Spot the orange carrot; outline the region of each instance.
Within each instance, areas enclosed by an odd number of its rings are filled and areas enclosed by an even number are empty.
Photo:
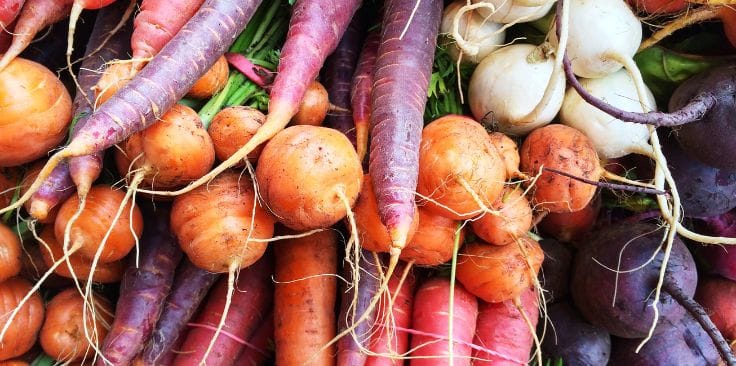
[[[263,123],[265,119],[265,115],[257,109],[243,106],[226,107],[215,115],[210,124],[208,131],[213,142],[217,159],[223,161],[227,159],[249,140]],[[252,163],[256,162],[263,148],[263,144],[247,155],[248,160]]]
[[[455,237],[458,226],[458,221],[436,214],[421,206],[418,210],[418,219],[419,223],[416,232],[413,237],[402,252],[400,258],[405,261],[411,261],[418,265],[435,266],[446,262],[452,258]],[[464,239],[464,232],[461,229],[459,241],[462,243]]]
[[[43,301],[38,293],[34,293],[29,300],[22,307],[15,318],[14,318],[8,326],[7,314],[18,306],[22,297],[31,289],[30,283],[23,279],[18,277],[13,277],[0,283],[0,319],[0,327],[7,327],[8,330],[0,340],[0,361],[8,360],[23,354],[29,350],[35,343],[44,318],[44,310]]]
[[[524,236],[531,229],[533,220],[531,208],[521,189],[517,188],[507,188],[504,193],[491,207],[499,212],[497,213],[487,213],[478,219],[471,222],[471,225],[475,234],[488,243],[499,245],[506,245],[514,242],[520,237]]]
[[[64,256],[64,250],[60,242],[56,240],[53,226],[50,225],[43,228],[39,237],[44,241],[40,246],[40,253],[43,261],[47,268],[51,266],[58,260]],[[54,272],[58,275],[67,278],[72,278],[80,280],[86,280],[90,279],[92,260],[86,258],[77,253],[69,255],[68,262],[74,273],[73,275],[67,264],[61,265],[56,268]],[[92,281],[98,283],[112,283],[119,282],[123,275],[125,268],[124,259],[105,263],[98,263],[92,276]]]
[[[12,230],[0,222],[0,282],[17,275],[21,269],[21,244],[17,234]]]
[[[291,239],[275,244],[276,255],[274,308],[276,360],[277,365],[335,365],[334,346],[324,350],[320,349],[335,336],[336,330],[335,307],[337,287],[335,275],[337,274],[337,244],[334,231],[326,230],[298,239]]]

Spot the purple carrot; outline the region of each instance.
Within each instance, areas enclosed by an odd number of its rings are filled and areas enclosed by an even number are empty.
[[[150,365],[163,364],[163,360],[169,355],[177,342],[181,339],[187,324],[194,314],[219,275],[200,269],[193,264],[185,257],[177,270],[172,289],[165,302],[164,307],[151,337],[143,350],[142,357],[145,364]]]
[[[369,33],[363,45],[358,64],[352,81],[350,105],[351,105],[356,135],[357,152],[362,162],[364,160],[368,145],[369,126],[371,106],[371,98],[373,83],[373,72],[380,42],[380,31],[374,31]]]
[[[350,324],[367,310],[373,297],[380,286],[378,268],[379,264],[373,262],[373,252],[363,249],[358,263],[361,269],[360,278],[357,282],[357,286],[353,286],[342,292],[341,309],[338,320],[340,332],[344,331]],[[366,340],[362,347],[367,348],[371,337],[371,329],[375,319],[375,309],[371,309],[372,313],[352,331],[359,336],[357,340],[351,336],[342,337],[337,344],[337,366],[361,366],[365,364],[368,355],[362,352],[360,345],[356,341]],[[348,283],[356,284],[350,267],[346,265],[342,272]],[[353,301],[357,290],[357,301]]]
[[[108,61],[115,59],[128,50],[130,34],[132,30],[130,21],[120,29],[103,44],[126,11],[128,4],[124,1],[120,1],[100,10],[96,18],[95,23],[86,48],[85,57],[96,51],[94,55],[85,58],[80,68],[78,78],[79,85],[72,106],[72,116],[91,115],[92,109],[90,102],[91,95],[90,88],[95,85],[100,77],[99,69]],[[70,175],[70,167],[73,173],[75,166],[82,164],[88,165],[87,161],[95,161],[98,169],[94,174],[93,181],[101,170],[102,152],[94,155],[80,157],[71,159],[68,163],[63,163],[55,168],[36,193],[31,196],[30,213],[35,219],[44,220],[47,216],[50,210],[73,194],[75,190],[75,182]],[[73,128],[72,136],[76,135],[86,119],[82,117]],[[90,181],[85,190],[85,195],[91,185]]]
[[[274,320],[273,311],[270,311],[253,334],[248,338],[248,343],[238,358],[233,364],[235,366],[258,366],[263,365],[273,356],[273,349],[272,345],[274,341]]]
[[[217,59],[224,54],[228,47],[245,27],[256,8],[260,4],[260,0],[207,0],[194,16],[140,72],[94,112],[70,143],[51,157],[28,190],[17,202],[1,210],[0,213],[15,209],[24,203],[38,188],[56,166],[63,160],[67,158],[86,155],[102,151],[122,141],[132,134],[145,128],[156,121],[187,93],[193,84],[210,69]]]
[[[297,112],[308,87],[315,79],[326,58],[336,47],[349,22],[356,10],[360,7],[362,0],[299,0],[294,5],[287,35],[282,50],[276,76],[270,90],[269,112],[266,120],[246,144],[207,174],[178,191],[168,192],[159,192],[160,195],[179,195],[190,191],[210,181],[216,176],[238,163],[257,147],[270,139],[283,129]]]
[[[146,210],[146,224],[141,243],[140,264],[137,268],[133,262],[125,272],[121,282],[120,295],[116,308],[114,321],[102,345],[101,349],[104,359],[98,358],[97,365],[129,365],[143,348],[145,342],[151,334],[162,310],[165,298],[169,293],[174,277],[175,270],[183,255],[169,227],[169,208],[159,205],[156,213],[152,209]]]
[[[415,210],[415,193],[418,179],[419,147],[423,124],[423,117],[443,3],[439,0],[388,0],[385,4],[385,12],[380,43],[374,71],[373,89],[371,99],[372,109],[370,119],[372,133],[369,171],[373,182],[380,219],[388,230],[392,243],[392,263],[396,261],[401,250],[406,244]]]
[[[326,61],[323,70],[322,81],[328,93],[331,103],[336,106],[348,110],[350,106],[350,89],[359,54],[359,48],[363,40],[365,29],[365,19],[363,10],[355,15],[335,50]],[[333,112],[326,117],[325,126],[341,131],[355,143],[355,135],[354,124],[349,113],[339,112]]]

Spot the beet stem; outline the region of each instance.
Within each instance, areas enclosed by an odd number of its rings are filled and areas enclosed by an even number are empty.
[[[667,192],[660,190],[650,188],[635,186],[605,182],[595,181],[581,177],[576,176],[553,168],[543,167],[543,170],[551,172],[560,175],[592,185],[599,187],[617,190],[629,191],[639,193],[656,195],[660,195],[667,194]]]
[[[685,294],[672,278],[668,277],[666,281],[664,281],[663,286],[664,290],[689,312],[692,317],[702,326],[704,330],[711,338],[722,357],[728,366],[736,366],[736,359],[728,343],[723,337],[721,333],[716,327],[700,304],[695,301]]]

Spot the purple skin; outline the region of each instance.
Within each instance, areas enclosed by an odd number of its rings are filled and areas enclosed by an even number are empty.
[[[89,114],[93,111],[88,99],[94,97],[90,91],[100,77],[98,70],[102,68],[105,62],[115,59],[126,52],[129,47],[129,41],[133,23],[130,21],[108,40],[104,47],[99,50],[95,55],[88,57],[82,62],[78,77],[79,86],[86,91],[87,97],[78,88],[72,106],[72,115]],[[71,159],[68,163],[63,163],[56,167],[38,190],[30,197],[31,213],[35,218],[43,220],[53,208],[71,196],[75,190],[75,183],[69,171],[74,172],[76,165],[87,164],[90,159],[98,165],[96,176],[101,170],[102,152],[91,156],[85,156]],[[124,13],[128,5],[125,1],[119,1],[100,10],[96,20],[86,48],[85,56],[97,49],[117,24]],[[72,135],[76,135],[86,120],[81,118],[74,127]],[[64,46],[61,51],[66,47],[66,37],[64,37]]]
[[[107,363],[98,357],[97,365],[129,365],[143,348],[145,342],[151,334],[162,310],[165,299],[171,288],[176,268],[183,255],[169,227],[169,208],[159,204],[157,212],[150,209],[144,210],[145,227],[141,242],[139,268],[133,262],[125,272],[121,282],[120,293],[113,324],[101,347],[102,353]]]
[[[612,339],[611,365],[643,366],[668,365],[708,366],[718,364],[719,358],[717,350],[709,340],[707,335],[691,317],[687,316],[675,325],[668,323],[661,324],[662,331],[656,335],[636,354],[635,350],[642,341],[638,339],[628,339],[616,338]]]
[[[359,264],[361,271],[360,280],[356,287],[352,287],[349,291],[343,291],[341,301],[341,309],[338,320],[340,329],[338,333],[342,332],[349,326],[348,321],[349,316],[348,312],[356,290],[358,295],[357,302],[354,309],[357,320],[368,309],[371,301],[380,286],[379,280],[378,267],[373,261],[373,256],[372,252],[362,249]],[[353,336],[349,335],[340,339],[337,344],[337,366],[361,366],[365,364],[367,355],[361,351]],[[371,328],[374,323],[376,307],[369,316],[354,329],[355,334],[368,338],[363,346],[365,348],[370,340]],[[350,269],[347,265],[343,271],[343,275],[348,283],[353,283],[353,278]]]
[[[191,87],[225,52],[229,46],[244,28],[261,1],[257,0],[238,1],[218,0],[207,0],[195,15],[147,65],[128,83],[91,115],[78,134],[63,151],[68,156],[79,156],[102,151],[122,141],[132,134],[145,128],[157,120],[188,92]]]
[[[544,290],[548,291],[548,295],[546,295],[546,301],[553,303],[569,298],[570,276],[573,253],[567,246],[553,239],[542,239],[539,243],[544,252],[544,260],[542,264],[542,269],[539,274],[539,279]]]
[[[700,256],[708,265],[710,271],[736,282],[736,249],[727,246],[723,247],[715,246],[700,246],[697,252]],[[709,217],[703,219],[706,223],[713,234],[718,236],[731,237],[736,237],[736,212],[731,211],[719,216]]]
[[[392,256],[397,257],[396,250],[405,247],[415,210],[415,194],[418,179],[419,149],[423,123],[423,116],[440,22],[443,2],[438,0],[426,0],[418,3],[414,0],[387,0],[384,5],[385,9],[380,44],[376,61],[371,101],[372,107],[370,122],[372,129],[369,169],[375,192],[380,219],[387,228],[392,241]],[[409,19],[417,3],[416,12],[410,24]],[[401,38],[408,23],[408,28]]]
[[[322,81],[330,97],[330,102],[334,105],[346,109],[350,109],[350,101],[351,83],[356,67],[365,29],[365,17],[360,13],[356,13],[335,50],[327,59],[323,68]],[[355,145],[355,136],[354,125],[351,114],[342,112],[331,112],[325,119],[325,126],[339,130],[348,137]]]
[[[611,351],[611,336],[603,329],[587,323],[575,308],[569,302],[560,302],[549,306],[547,314],[554,328],[554,332],[548,333],[541,344],[544,356],[553,360],[562,359],[564,365],[568,366],[587,365],[607,365]]]
[[[649,261],[662,239],[663,232],[655,225],[640,223],[618,223],[599,229],[589,235],[589,241],[577,252],[574,262],[571,288],[573,300],[583,316],[593,324],[604,328],[614,335],[625,338],[642,338],[647,335],[654,318],[654,312],[651,306],[653,300],[652,293],[655,287],[663,257],[661,249],[653,260]],[[690,253],[681,240],[677,236],[674,241],[668,266],[668,270],[676,284],[689,298],[694,294],[697,283],[697,273],[694,261]],[[659,306],[660,322],[669,321],[676,322],[684,316],[685,310],[664,291]],[[617,275],[612,269],[628,271]]]
[[[698,218],[716,216],[723,214],[736,207],[736,171],[728,171],[715,168],[704,164],[693,158],[681,148],[674,139],[668,139],[663,145],[663,151],[667,159],[668,164],[680,195],[684,216]]]
[[[166,300],[164,307],[153,332],[143,351],[142,356],[145,364],[150,365],[162,364],[167,355],[173,355],[172,351],[186,329],[186,325],[192,317],[216,280],[219,276],[194,266],[188,259],[184,258],[178,267],[171,291]]]
[[[355,129],[357,150],[360,158],[364,160],[365,155],[368,143],[368,127],[370,119],[371,107],[371,98],[373,83],[373,73],[379,45],[380,45],[380,31],[374,30],[368,34],[364,42],[354,74],[352,81],[350,96],[350,102],[352,113],[353,125]]]

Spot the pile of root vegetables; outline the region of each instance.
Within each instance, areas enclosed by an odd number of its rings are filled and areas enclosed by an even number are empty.
[[[630,0],[2,0],[0,8],[0,365],[641,365],[736,365],[736,234],[736,1]]]

